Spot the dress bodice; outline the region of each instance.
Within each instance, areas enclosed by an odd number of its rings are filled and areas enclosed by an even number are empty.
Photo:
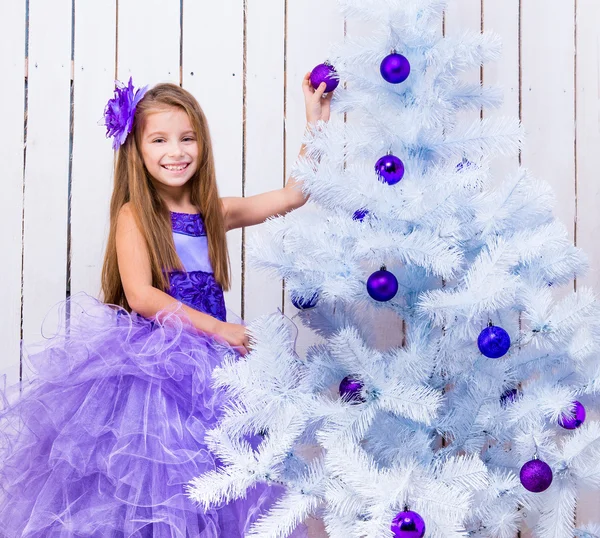
[[[190,307],[213,316],[223,322],[226,318],[226,312],[222,287],[215,279],[209,256],[207,236],[203,220],[199,214],[192,214],[171,212],[171,219],[175,248],[184,268],[184,271],[173,271],[169,273],[170,295]]]

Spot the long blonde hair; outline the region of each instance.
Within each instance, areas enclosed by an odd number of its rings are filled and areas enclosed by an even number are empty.
[[[129,203],[138,226],[147,244],[151,267],[153,286],[165,291],[169,288],[168,271],[183,269],[174,245],[169,210],[157,192],[145,167],[140,149],[145,120],[150,113],[169,107],[176,107],[186,111],[197,137],[199,154],[198,169],[190,181],[192,203],[199,209],[204,221],[208,239],[209,255],[216,281],[226,290],[230,287],[230,270],[221,200],[218,193],[212,145],[207,120],[197,100],[187,91],[174,84],[163,83],[155,86],[147,92],[137,107],[132,131],[118,151],[114,171],[114,185],[110,207],[110,228],[102,274],[102,287],[103,299],[106,303],[118,305],[130,310],[118,269],[116,246],[116,226],[119,213],[125,203]]]

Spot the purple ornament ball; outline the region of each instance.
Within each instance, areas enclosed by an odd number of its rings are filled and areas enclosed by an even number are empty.
[[[506,331],[502,328],[497,326],[488,326],[480,334],[477,341],[480,352],[485,356],[489,358],[499,358],[506,354],[509,349],[511,344],[510,337]]]
[[[553,478],[552,470],[548,464],[538,459],[534,459],[527,462],[523,465],[520,471],[520,480],[523,486],[530,492],[539,493],[545,491],[551,485]]]
[[[363,382],[356,376],[351,375],[345,377],[341,382],[339,386],[339,394],[343,399],[352,403],[363,403],[367,400],[360,394],[364,386]]]
[[[391,154],[389,154],[380,158],[375,165],[375,169],[378,175],[383,181],[389,185],[393,185],[399,182],[403,178],[405,170],[404,164],[401,159]]]
[[[424,520],[419,514],[413,511],[404,511],[397,514],[393,520],[391,527],[392,532],[395,538],[421,538],[424,536],[426,529]]]
[[[326,83],[326,87],[325,92],[327,93],[335,90],[339,84],[339,79],[336,71],[334,67],[326,62],[318,65],[311,71],[310,80],[312,87],[317,89],[323,81]]]
[[[291,300],[292,304],[299,310],[305,310],[310,309],[315,307],[318,301],[318,293],[314,293],[312,297],[308,298],[300,297],[302,296],[292,297]]]
[[[575,401],[573,405],[573,409],[563,414],[558,420],[558,424],[562,427],[569,430],[573,430],[578,428],[584,423],[586,416],[586,412],[584,407],[579,401]]]
[[[384,269],[382,269],[370,275],[367,282],[367,290],[370,296],[375,300],[381,302],[385,302],[391,300],[398,293],[398,282],[395,276],[390,272]]]
[[[380,66],[380,72],[382,77],[388,82],[394,84],[398,84],[405,81],[410,74],[411,67],[408,59],[403,55],[396,53],[392,53],[383,59]]]

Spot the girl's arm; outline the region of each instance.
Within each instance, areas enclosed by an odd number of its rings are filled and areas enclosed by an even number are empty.
[[[271,216],[284,214],[303,205],[307,201],[301,189],[300,181],[290,176],[284,188],[275,190],[249,197],[230,197],[222,198],[226,229],[229,230],[261,223]],[[310,83],[310,73],[306,73],[303,82],[303,92],[305,97],[306,117],[309,129],[319,120],[328,121],[330,116],[330,104],[333,93],[323,96],[327,84],[323,83],[315,90]],[[306,150],[303,145],[298,156],[303,156]]]
[[[132,310],[148,318],[154,317],[158,312],[172,308],[180,302],[164,292],[152,286],[152,278],[148,250],[143,235],[139,229],[129,205],[125,204],[119,214],[117,223],[116,244],[119,271],[127,300]],[[222,338],[233,347],[239,347],[243,355],[248,347],[248,339],[244,326],[220,321],[209,315],[182,304],[183,311],[194,327],[204,332],[216,335]]]

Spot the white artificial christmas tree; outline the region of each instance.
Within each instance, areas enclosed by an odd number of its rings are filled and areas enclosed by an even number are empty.
[[[445,2],[440,0],[342,0],[343,13],[371,21],[378,28],[370,38],[346,39],[328,57],[342,82],[334,92],[334,112],[352,112],[352,122],[321,123],[306,136],[308,156],[297,163],[294,173],[310,196],[314,211],[298,211],[269,221],[253,248],[257,264],[283,277],[295,304],[302,308],[298,319],[323,339],[300,358],[295,350],[296,327],[279,313],[252,323],[253,350],[244,360],[233,357],[215,372],[215,381],[229,392],[231,402],[218,429],[209,433],[211,447],[223,463],[222,469],[194,479],[189,495],[205,507],[242,496],[257,482],[281,484],[285,491],[268,515],[258,521],[250,535],[263,538],[286,538],[308,515],[322,517],[331,538],[515,537],[527,517],[539,538],[600,537],[599,525],[573,528],[578,486],[600,487],[600,424],[590,419],[600,385],[600,308],[590,290],[563,291],[585,268],[585,257],[571,244],[564,226],[552,218],[553,196],[549,186],[519,168],[507,177],[491,177],[490,159],[519,152],[522,133],[517,119],[479,119],[462,124],[459,111],[494,107],[501,102],[499,90],[461,82],[460,75],[498,57],[499,41],[495,35],[468,33],[456,38],[443,38],[440,31]],[[380,333],[403,335],[402,345],[381,345]]]

